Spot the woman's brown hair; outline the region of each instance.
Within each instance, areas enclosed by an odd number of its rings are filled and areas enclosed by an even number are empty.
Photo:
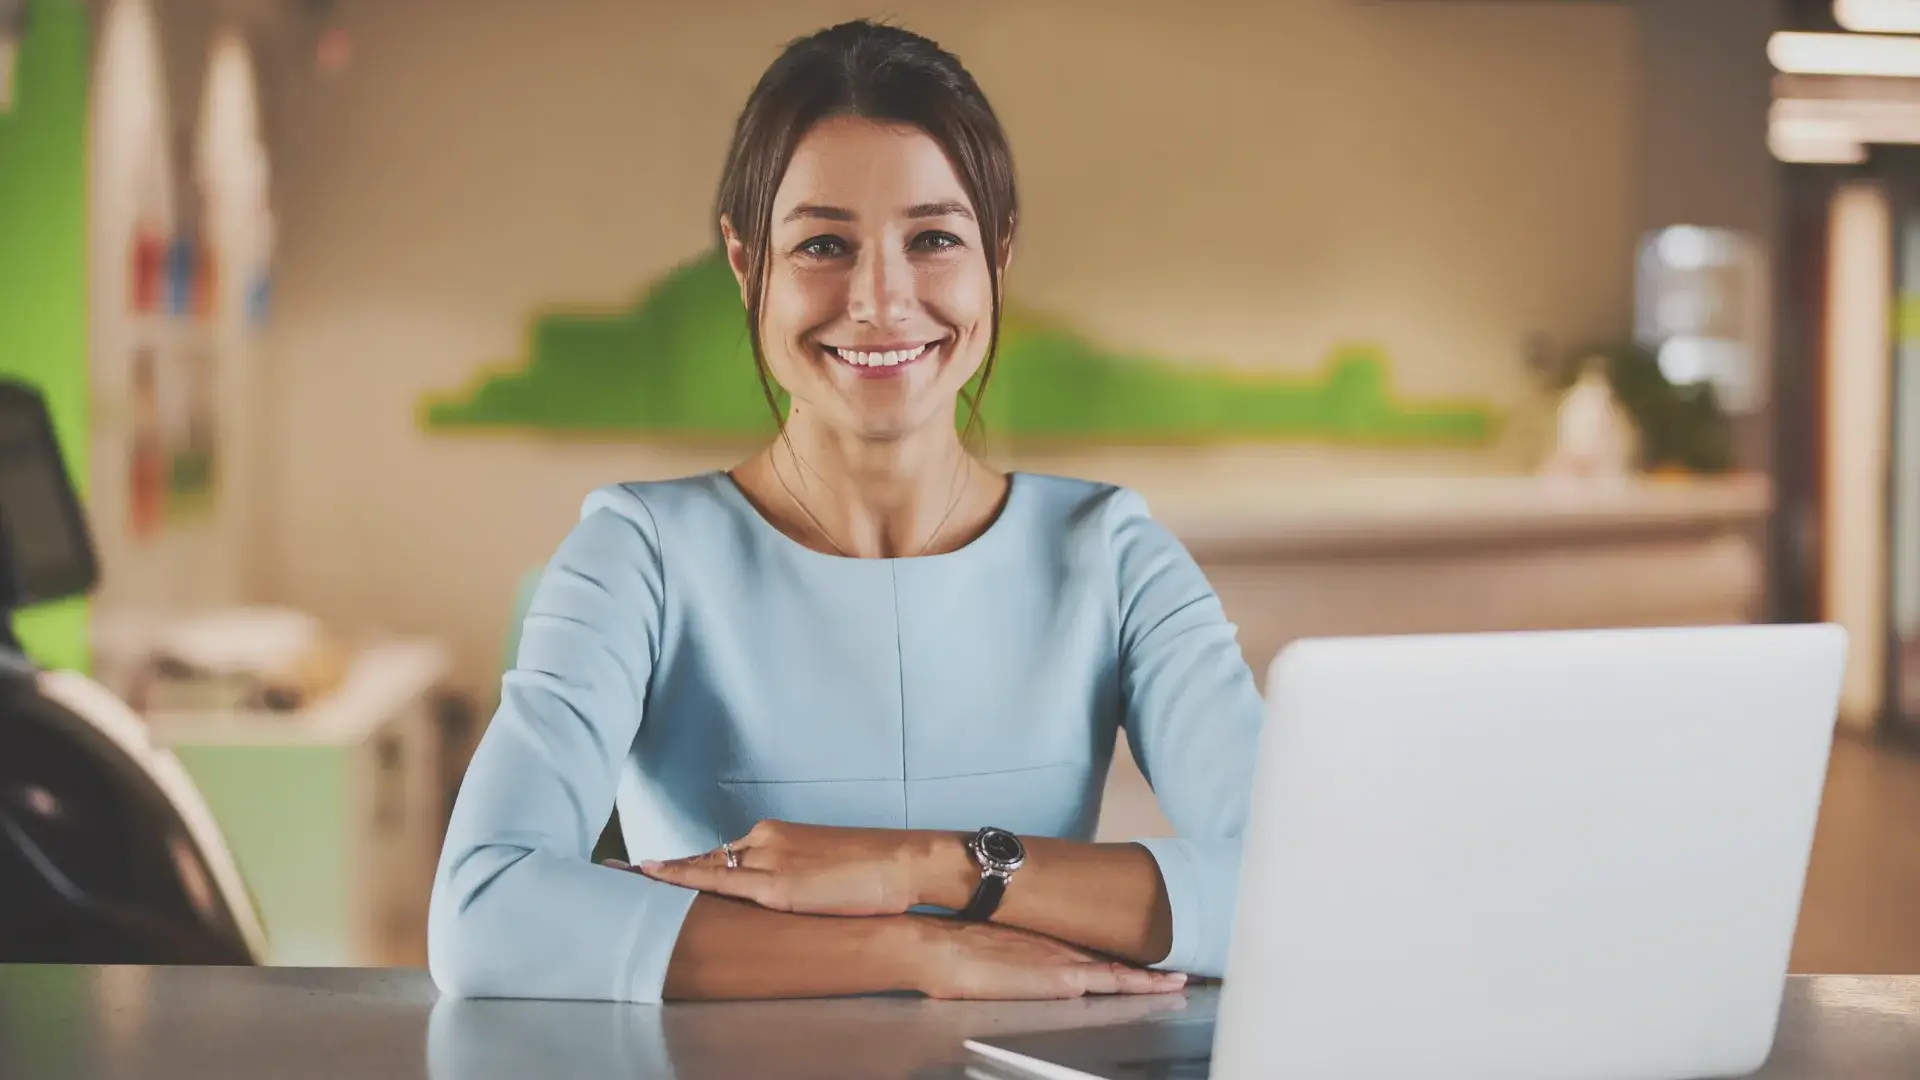
[[[745,251],[744,295],[750,341],[761,384],[778,425],[781,419],[760,334],[774,197],[799,142],[819,121],[847,116],[916,127],[942,145],[976,213],[993,296],[993,319],[987,352],[972,393],[962,392],[969,411],[966,431],[973,434],[979,423],[979,408],[997,353],[1002,307],[1000,273],[1017,218],[1017,196],[1010,148],[1003,129],[983,93],[958,58],[927,38],[899,28],[862,20],[843,23],[791,42],[761,77],[737,121],[718,190],[718,215],[729,223]]]

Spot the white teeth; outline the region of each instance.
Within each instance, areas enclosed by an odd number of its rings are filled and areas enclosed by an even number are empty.
[[[837,356],[848,362],[859,366],[876,367],[895,366],[915,359],[924,352],[927,346],[923,345],[909,350],[901,350],[881,352],[863,352],[844,349],[833,349]]]

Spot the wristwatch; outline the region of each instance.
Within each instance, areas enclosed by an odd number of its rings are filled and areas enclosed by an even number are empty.
[[[989,826],[982,828],[967,840],[968,851],[981,872],[980,882],[969,904],[957,914],[960,919],[975,921],[987,921],[1000,904],[1012,874],[1023,865],[1026,855],[1024,846],[1017,836],[1007,830]]]

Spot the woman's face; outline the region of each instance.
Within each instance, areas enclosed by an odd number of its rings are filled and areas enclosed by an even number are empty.
[[[952,425],[957,394],[983,363],[992,327],[992,289],[974,210],[940,144],[917,128],[837,117],[818,124],[800,142],[774,200],[761,331],[763,349],[774,378],[793,398],[796,412],[863,440],[896,439],[934,423]],[[737,276],[744,276],[744,250],[729,230],[727,247]]]

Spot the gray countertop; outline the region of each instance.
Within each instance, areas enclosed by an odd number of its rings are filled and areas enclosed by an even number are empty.
[[[900,997],[798,1002],[645,1006],[440,999],[423,971],[407,970],[0,966],[0,1078],[7,1080],[222,1080],[239,1077],[472,1080],[794,1078],[959,1078],[964,1037],[1208,1015],[1218,990],[1200,987],[1175,997],[1032,1003],[951,1003]],[[1772,1061],[1761,1076],[1774,1080],[1913,1078],[1920,1075],[1920,977],[1819,977],[1792,978]]]

